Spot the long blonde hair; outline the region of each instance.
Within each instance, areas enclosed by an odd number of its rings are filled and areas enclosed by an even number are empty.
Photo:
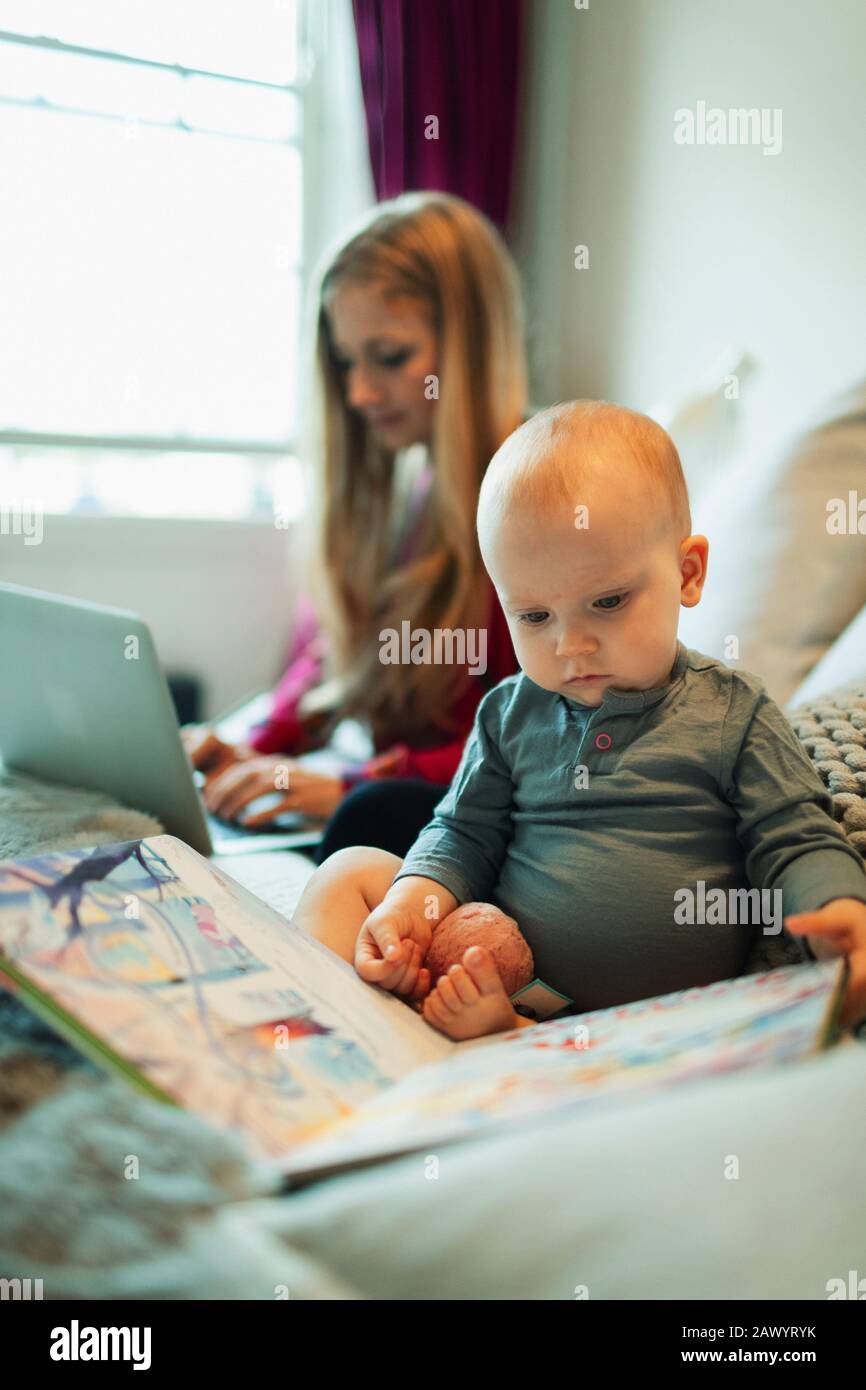
[[[526,379],[518,273],[503,240],[487,218],[460,198],[437,192],[413,192],[376,206],[321,266],[315,278],[311,503],[315,537],[312,588],[328,643],[325,684],[304,701],[307,710],[328,710],[331,727],[345,715],[365,716],[374,734],[423,737],[425,730],[453,731],[447,710],[471,676],[459,665],[388,665],[379,660],[379,632],[409,619],[413,627],[430,630],[487,626],[489,589],[476,541],[475,516],[480,483],[491,457],[526,414]],[[411,555],[402,561],[394,556],[395,509],[401,505],[396,453],[381,446],[360,415],[346,407],[343,379],[335,365],[326,310],[329,296],[345,283],[372,285],[388,297],[408,298],[427,308],[437,333],[439,394],[431,435],[432,481]]]

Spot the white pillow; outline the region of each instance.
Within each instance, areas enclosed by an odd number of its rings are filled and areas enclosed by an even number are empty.
[[[865,605],[818,664],[790,698],[789,707],[794,708],[824,695],[838,687],[857,682],[866,686],[866,607]]]
[[[646,413],[665,428],[677,447],[692,502],[711,484],[721,469],[727,468],[740,451],[752,424],[750,417],[753,395],[751,389],[745,391],[757,367],[754,358],[743,349],[728,345],[702,374],[695,387],[682,396],[656,402]]]
[[[699,606],[681,611],[679,633],[686,645],[763,678],[774,700],[782,706],[866,603],[866,539],[860,534],[831,535],[827,530],[828,501],[839,497],[847,503],[849,491],[866,497],[866,382],[829,404],[792,440],[772,450],[752,449],[712,483],[693,505],[693,527],[710,540],[707,581]],[[740,644],[737,658],[730,657],[727,642],[733,635]]]

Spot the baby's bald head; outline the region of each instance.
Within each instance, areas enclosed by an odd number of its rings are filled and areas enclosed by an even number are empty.
[[[478,535],[483,557],[487,560],[493,538],[510,518],[573,516],[575,507],[584,504],[591,510],[594,499],[622,509],[623,523],[651,547],[668,538],[678,554],[680,543],[691,534],[691,517],[687,489],[678,453],[667,432],[647,416],[603,401],[581,400],[556,405],[536,415],[509,436],[494,456],[483,478],[478,507]]]

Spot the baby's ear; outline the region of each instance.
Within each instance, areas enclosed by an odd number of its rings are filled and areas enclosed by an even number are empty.
[[[709,546],[708,538],[703,535],[692,535],[683,542],[681,548],[681,605],[690,608],[696,606],[700,601],[707,574]]]

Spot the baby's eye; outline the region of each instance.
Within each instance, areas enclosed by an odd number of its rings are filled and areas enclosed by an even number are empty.
[[[540,625],[541,622],[545,621],[548,615],[546,611],[541,610],[519,615],[519,621],[528,625]]]
[[[606,608],[601,611],[616,611],[624,605],[618,600],[623,600],[628,596],[624,594],[607,596],[597,601],[600,604],[616,603],[616,608]]]

